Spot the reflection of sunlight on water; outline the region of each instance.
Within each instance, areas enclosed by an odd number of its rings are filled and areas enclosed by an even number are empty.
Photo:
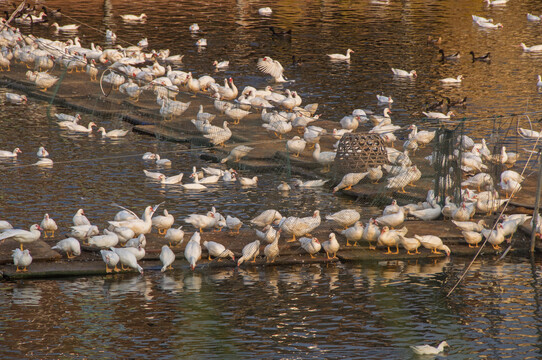
[[[40,303],[42,296],[42,289],[32,284],[24,284],[26,285],[18,286],[13,288],[12,296],[12,300],[13,304],[20,305],[32,306],[36,306],[40,305]]]

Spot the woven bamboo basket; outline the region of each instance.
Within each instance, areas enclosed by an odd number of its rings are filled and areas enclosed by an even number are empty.
[[[342,175],[353,172],[364,172],[369,168],[389,163],[383,139],[378,134],[362,133],[346,133],[341,138],[338,145],[334,165],[338,174]]]

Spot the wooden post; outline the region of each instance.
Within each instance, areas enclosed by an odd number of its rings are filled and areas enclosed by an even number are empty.
[[[536,237],[536,229],[538,226],[538,216],[540,201],[541,186],[542,186],[541,182],[542,174],[542,160],[541,156],[542,150],[539,150],[538,157],[539,163],[539,169],[538,173],[536,193],[532,224],[531,241],[530,253],[534,253],[535,249]]]

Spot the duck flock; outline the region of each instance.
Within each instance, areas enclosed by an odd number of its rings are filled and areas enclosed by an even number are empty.
[[[45,92],[60,79],[50,72],[58,68],[87,73],[91,81],[101,81],[136,103],[143,92],[155,93],[161,116],[165,119],[179,118],[192,104],[176,100],[178,94],[207,94],[219,114],[204,112],[202,104],[192,124],[214,145],[225,145],[233,135],[229,123],[237,124],[250,113],[261,112],[262,127],[278,138],[289,137],[285,143],[289,156],[297,157],[309,146],[313,147],[312,158],[326,170],[334,163],[336,150],[321,151],[320,138],[331,135],[338,143],[344,134],[355,132],[361,125],[372,124],[369,133],[379,134],[386,144],[390,164],[371,168],[364,172],[346,174],[333,189],[334,193],[351,188],[364,179],[376,183],[385,177],[388,191],[403,191],[420,179],[422,174],[409,155],[434,142],[436,131],[421,130],[414,124],[407,126],[408,136],[401,150],[392,147],[397,140],[394,132],[405,128],[393,124],[389,106],[379,115],[364,109],[356,109],[336,123],[341,129],[328,130],[310,123],[319,121],[318,104],[301,105],[303,100],[295,90],[275,91],[271,85],[259,90],[247,84],[240,93],[232,77],[225,78],[222,86],[209,74],[196,78],[189,72],[173,69],[182,62],[183,55],[170,55],[169,50],[147,51],[148,41],[143,38],[137,46],[102,48],[93,44],[88,48],[83,47],[78,36],[65,42],[22,34],[18,29],[6,24],[0,34],[0,66],[6,71],[14,61],[29,67],[25,77]],[[490,230],[485,220],[471,221],[476,213],[491,214],[499,210],[520,189],[524,176],[509,168],[500,175],[501,194],[496,190],[493,177],[486,172],[491,164],[513,167],[519,156],[502,147],[498,153],[491,153],[484,140],[479,143],[464,135],[456,140],[462,151],[453,153],[464,174],[462,202],[457,204],[449,196],[443,205],[430,189],[425,202],[399,206],[395,200],[378,216],[363,223],[358,210],[344,209],[324,217],[343,231],[329,233],[328,240],[322,243],[311,234],[321,225],[320,211],[296,216],[284,216],[274,209],[269,209],[252,219],[223,216],[214,208],[203,214],[191,214],[181,220],[196,230],[185,246],[184,255],[193,270],[202,255],[202,245],[207,249],[208,257],[235,259],[235,254],[224,245],[213,241],[201,241],[207,230],[227,228],[237,234],[246,222],[252,227],[256,240],[246,244],[236,262],[238,266],[247,261],[255,261],[264,245],[263,253],[268,262],[274,262],[280,252],[279,243],[281,236],[288,237],[288,242],[296,242],[312,257],[324,250],[328,259],[335,258],[343,239],[346,246],[357,246],[360,241],[368,242],[370,252],[377,246],[387,248],[386,254],[398,254],[400,245],[410,254],[416,254],[421,245],[434,253],[450,255],[451,249],[437,236],[418,234],[408,237],[408,219],[432,220],[449,217],[462,231],[468,246],[476,247],[485,239],[496,248],[530,217],[520,214],[505,216]],[[172,249],[182,244],[185,236],[182,226],[174,226],[176,219],[166,210],[157,216],[157,206],[147,206],[141,218],[128,208],[118,212],[100,234],[98,226],[91,224],[81,208],[75,213],[68,237],[58,242],[53,248],[71,258],[81,255],[81,243],[100,248],[107,272],[118,271],[118,266],[144,272],[138,261],[145,257],[146,236],[154,226],[170,245],[163,245],[160,257],[164,271],[171,268],[176,256]],[[183,173],[168,177],[164,173],[144,171],[144,175],[165,185],[179,184],[186,190],[205,190],[207,184],[238,181],[244,186],[258,186],[258,177],[240,177],[235,170],[205,167],[200,172],[193,166],[190,183],[182,183]],[[46,213],[41,224],[32,224],[29,230],[15,229],[6,221],[0,221],[0,240],[13,239],[21,246],[12,252],[15,266],[25,271],[33,259],[23,245],[36,241],[43,235],[53,237],[58,225]],[[79,124],[81,115],[56,114],[59,126],[73,132],[93,133],[95,126],[103,138],[119,138],[127,135],[129,131],[120,129],[107,130],[90,121],[86,126]],[[295,81],[288,79],[280,62],[267,56],[258,59],[256,68],[284,86],[295,87]],[[447,108],[465,104],[466,99],[431,104],[423,114],[429,119],[448,120],[455,114]],[[236,146],[221,163],[236,163],[259,144]],[[40,23],[52,15],[45,11],[36,15],[28,13],[15,19],[16,23]],[[499,30],[503,25],[473,14],[472,19],[479,27]],[[326,54],[330,62],[350,62],[355,51],[347,49],[344,54]],[[296,180],[295,187],[323,187],[329,180]],[[151,152],[143,154],[143,160],[170,166],[171,161]],[[77,34],[79,26],[54,23],[52,27],[58,32]],[[419,73],[392,67],[393,76],[415,79]],[[54,165],[43,146],[36,154],[40,159],[35,165]],[[7,92],[6,101],[17,104],[28,102],[26,96]],[[125,22],[145,22],[148,15],[121,15]],[[440,79],[442,84],[462,84],[463,75]],[[458,61],[460,52],[448,55],[441,50],[441,61]],[[376,99],[380,105],[395,102],[390,95],[380,94]],[[22,151],[17,148],[12,151],[0,150],[0,157],[16,157]],[[216,60],[212,63],[217,71],[228,69],[229,62]],[[539,138],[538,131],[519,129],[523,137]],[[490,62],[490,53],[477,57],[472,53],[472,61]],[[270,28],[273,36],[292,36],[291,32]],[[542,51],[542,45],[528,47],[520,44],[525,52]],[[283,181],[276,191],[291,191],[291,186]],[[110,29],[105,34],[107,41],[115,41],[116,35]],[[221,116],[227,117],[220,127],[210,123]],[[258,10],[262,17],[273,13],[269,7]],[[198,24],[192,24],[188,30],[196,34],[201,30]],[[195,45],[202,48],[207,45],[206,38],[200,38]],[[449,187],[453,179],[448,175],[440,181]],[[299,129],[304,135],[290,137],[293,128]],[[442,40],[429,37],[428,42],[437,46]],[[492,5],[505,4],[504,0],[487,1]],[[528,21],[541,21],[538,17],[528,14]],[[434,153],[426,159],[431,163],[437,158]]]

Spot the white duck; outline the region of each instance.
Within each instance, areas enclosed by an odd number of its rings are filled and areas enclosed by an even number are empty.
[[[106,273],[110,273],[113,271],[117,272],[121,270],[117,268],[117,265],[120,260],[119,256],[114,251],[106,250],[101,250],[100,252],[103,260],[106,265]],[[114,267],[111,270],[110,267]]]
[[[139,15],[128,14],[124,15],[120,15],[122,19],[123,20],[129,22],[134,22],[139,21],[141,22],[146,20],[147,19],[147,15],[144,13],[142,13]]]
[[[435,137],[436,131],[418,131],[418,130],[417,126],[413,124],[408,128],[412,130],[413,131],[409,134],[409,138],[413,138],[417,141],[419,145],[423,146],[429,144],[433,139]]]
[[[194,182],[192,183],[181,184],[182,188],[186,190],[203,190],[207,189],[207,187],[199,182],[199,179],[197,173],[196,174],[192,174],[191,177],[193,178]]]
[[[279,254],[279,250],[278,241],[280,237],[281,232],[280,228],[279,230],[274,232],[273,237],[271,241],[264,249],[264,254],[266,258],[266,262],[268,263],[270,262],[274,263],[277,256],[278,258]],[[275,230],[270,227],[269,226],[270,230]]]
[[[315,210],[312,216],[303,218],[293,217],[283,218],[280,222],[278,227],[288,234],[292,234],[292,238],[289,242],[295,241],[296,236],[299,237],[309,233],[315,229],[320,225],[321,219],[319,210]]]
[[[442,241],[443,240],[438,237],[433,235],[423,235],[425,236],[414,235],[415,238],[419,240],[424,247],[431,250],[432,253],[441,254],[438,250],[446,251],[445,252],[448,257],[449,256],[451,252],[451,251],[448,246],[444,245]]]
[[[421,244],[419,240],[415,238],[408,238],[404,236],[400,236],[399,239],[400,244],[407,250],[407,255],[412,255],[419,254],[418,249]],[[415,251],[412,254],[411,251]]]
[[[403,77],[416,78],[417,76],[416,70],[411,70],[410,72],[405,70],[393,68],[391,68],[392,71],[395,76]]]
[[[351,56],[349,55],[352,53],[354,53],[354,51],[348,48],[345,55],[341,54],[327,54],[330,60],[345,61],[346,61],[350,60]]]
[[[393,103],[393,100],[391,96],[386,96],[377,94],[376,97],[378,102],[383,104],[386,103]]]
[[[158,178],[159,181],[160,179],[161,184],[171,185],[172,184],[177,184],[181,182],[184,175],[185,174],[181,173],[176,175],[168,177],[167,178],[164,174],[160,174]]]
[[[321,187],[322,186],[330,180],[324,180],[320,179],[316,180],[311,180],[303,181],[299,179],[294,179],[295,186],[305,188]]]
[[[482,235],[480,232],[472,231],[462,231],[462,235],[463,235],[469,247],[473,248],[474,247],[479,247],[479,245],[478,245],[482,240]]]
[[[20,271],[24,272],[28,271],[27,267],[32,263],[32,258],[28,249],[24,250],[24,251],[17,248],[13,250],[12,251],[13,262],[16,267],[16,272],[20,272]],[[23,270],[19,269],[19,267],[23,267]]]
[[[442,341],[438,346],[439,347],[434,347],[430,345],[409,346],[417,355],[435,355],[440,353],[444,351],[444,346],[449,346],[447,342],[446,341]]]
[[[49,232],[51,233],[50,237],[54,237],[54,233],[58,228],[58,227],[55,221],[46,213],[40,225],[41,228],[44,232],[44,238],[48,238],[47,233]]]
[[[239,181],[242,186],[253,186],[257,185],[258,179],[258,178],[259,177],[255,176],[251,178],[241,177],[239,177]]]
[[[449,119],[453,116],[455,116],[455,115],[452,111],[447,112],[449,113],[443,114],[445,113],[435,112],[422,112],[427,118],[432,119]]]
[[[396,213],[388,214],[387,215],[383,215],[375,219],[376,223],[380,225],[384,225],[393,228],[397,227],[400,225],[404,222],[404,212],[402,208]]]
[[[286,149],[287,149],[289,153],[293,154],[293,156],[298,157],[305,149],[306,144],[307,146],[307,142],[299,137],[300,136],[294,136],[294,137],[286,142]]]
[[[38,223],[31,226],[29,231],[24,230],[20,229],[8,229],[3,231],[0,235],[0,242],[7,239],[12,239],[19,242],[21,250],[23,250],[23,244],[31,243],[36,241],[40,238],[41,234],[40,230],[42,230]]]
[[[99,230],[97,226],[93,225],[77,225],[79,226],[74,226],[70,227],[70,232],[69,234],[74,237],[81,241],[87,241],[89,237],[99,234]]]
[[[314,160],[315,160],[319,163],[324,166],[324,168],[323,172],[329,172],[330,170],[330,166],[334,161],[336,156],[336,152],[328,152],[330,151],[322,152],[320,150],[320,146],[317,142],[314,147],[313,156]]]
[[[326,220],[333,221],[337,223],[340,226],[344,227],[345,229],[349,226],[355,223],[360,219],[360,215],[358,211],[351,209],[346,209],[326,216]]]
[[[231,230],[231,234],[239,234],[239,231],[241,227],[243,224],[240,219],[227,215],[226,220],[226,226]]]
[[[484,219],[480,220],[476,223],[468,221],[458,221],[452,220],[453,223],[463,231],[467,231],[480,232],[487,227],[486,221],[485,223]]]
[[[212,241],[205,241],[204,240],[203,245],[208,251],[208,260],[211,260],[211,256],[218,259],[217,261],[219,261],[223,258],[225,258],[229,257],[233,260],[235,261],[235,257],[232,251],[228,249],[225,248],[225,246],[219,243]]]
[[[239,145],[232,149],[228,155],[228,156],[222,159],[220,163],[225,163],[228,161],[232,160],[235,162],[239,162],[240,159],[246,156],[249,152],[253,150],[254,148],[249,146],[243,145]]]
[[[168,242],[170,246],[180,246],[182,243],[184,239],[184,231],[182,230],[182,226],[177,227],[179,228],[174,228],[172,227],[168,229],[165,235],[164,239]]]
[[[433,207],[419,210],[409,211],[409,213],[408,214],[413,216],[423,221],[429,221],[438,219],[438,218],[441,214],[441,206],[435,203]]]
[[[103,248],[108,248],[113,247],[117,245],[119,241],[118,235],[114,232],[107,229],[104,229],[103,233],[105,233],[103,235],[99,235],[90,237],[88,241],[89,245],[95,245],[96,247]]]
[[[38,150],[36,155],[40,158],[47,157],[49,156],[49,153],[42,145]]]
[[[237,266],[239,266],[246,260],[253,259],[252,262],[254,263],[256,262],[256,258],[258,255],[260,251],[259,249],[260,245],[260,240],[256,240],[244,246],[242,250],[242,256],[238,259],[237,264]]]
[[[504,229],[502,224],[498,224],[495,230],[483,229],[481,233],[493,247],[496,250],[501,250],[501,247],[499,246],[505,239]]]
[[[257,66],[260,71],[264,73],[272,76],[275,82],[285,82],[287,81],[283,73],[284,69],[278,60],[274,60],[270,57],[266,56],[258,60]]]
[[[97,132],[101,132],[102,138],[118,138],[126,136],[129,132],[131,130],[116,129],[108,131],[106,131],[104,127],[99,127]]]
[[[375,219],[371,218],[367,224],[366,225],[363,231],[362,239],[367,241],[369,244],[369,249],[375,249],[375,247],[371,245],[371,241],[377,241],[380,235],[380,231],[379,227],[378,227]]]
[[[365,229],[363,225],[360,221],[356,221],[353,226],[344,230],[343,230],[339,232],[346,237],[346,246],[351,246],[350,241],[354,241],[354,242],[353,246],[357,246],[357,242],[361,240]]]
[[[121,265],[122,270],[126,270],[125,267],[132,268],[136,270],[141,274],[144,272],[142,267],[138,264],[136,255],[133,253],[132,248],[117,248],[111,247],[111,250],[116,253],[119,257],[119,261]]]
[[[322,243],[323,248],[326,253],[328,259],[335,259],[337,258],[336,254],[339,250],[340,249],[340,245],[336,238],[336,236],[333,232],[329,234],[329,240]],[[330,257],[330,254],[334,256]]]
[[[275,121],[268,124],[265,123],[261,125],[267,130],[272,132],[280,139],[282,139],[282,135],[289,133],[292,129],[292,124],[291,122],[279,121]]]
[[[197,261],[201,258],[201,247],[200,243],[201,239],[201,236],[199,232],[195,232],[187,244],[184,251],[184,255],[186,259],[189,263],[192,271],[195,269]]]
[[[79,241],[76,238],[70,237],[57,242],[58,243],[54,246],[50,249],[62,251],[66,253],[68,259],[74,258],[75,257],[81,255],[81,250]]]
[[[527,46],[523,43],[521,43],[520,46],[523,50],[525,52],[541,52],[542,50],[542,45],[534,45],[529,47]]]
[[[277,211],[273,209],[269,209],[264,211],[260,214],[251,220],[250,219],[250,223],[256,226],[263,227],[273,224],[273,223],[278,224],[282,219],[282,218],[281,214]]]
[[[153,206],[147,206],[143,215],[143,219],[133,219],[121,221],[108,221],[109,224],[118,227],[126,227],[131,228],[134,232],[136,236],[140,234],[147,234],[151,232],[152,224],[152,215],[154,212]]]
[[[387,247],[387,252],[384,254],[399,254],[399,243],[402,236],[406,235],[407,231],[408,231],[406,227],[399,230],[390,230],[388,226],[384,226],[380,232],[378,239],[378,243],[383,245]],[[396,246],[396,253],[391,252],[390,247]]]
[[[368,172],[361,172],[359,173],[349,173],[343,176],[340,183],[334,187],[333,192],[334,193],[342,189],[343,190],[350,190],[353,186],[357,184],[362,180],[368,175]]]
[[[441,79],[439,81],[444,84],[458,84],[462,82],[463,76],[464,75],[459,75],[455,78],[450,78],[452,77]]]
[[[71,124],[67,124],[67,128],[69,131],[83,133],[90,133],[93,131],[93,127],[94,127],[98,126],[93,122],[89,122],[87,126],[86,127],[76,123]]]
[[[167,210],[165,208],[163,211],[163,215],[160,215],[152,217],[152,225],[157,228],[160,235],[165,235],[167,231],[172,226],[174,222],[174,218],[173,215],[169,214]]]
[[[520,191],[522,187],[520,183],[513,179],[510,178],[508,179],[501,180],[500,184],[499,184],[501,188],[505,191],[506,197],[509,197],[509,195],[515,194]]]
[[[7,157],[13,158],[17,157],[19,153],[23,153],[22,152],[19,148],[16,148],[12,151],[0,150],[0,157],[6,158]]]
[[[315,258],[314,254],[318,253],[321,249],[322,247],[318,239],[315,237],[310,238],[306,237],[302,237],[297,241],[299,241],[301,248],[302,248],[309,254],[311,258]]]
[[[6,95],[6,99],[9,103],[16,104],[22,104],[27,102],[27,98],[25,95],[21,95],[7,92]]]
[[[205,215],[195,214],[191,214],[186,218],[184,220],[185,222],[190,224],[192,225],[202,233],[204,228],[205,229],[214,227],[217,221],[216,217],[215,217],[214,213],[210,212],[209,213]]]
[[[172,264],[175,260],[175,255],[173,251],[166,245],[163,245],[161,251],[160,255],[159,257],[162,263],[163,267],[161,268],[161,272],[165,272],[168,269],[173,269]]]

